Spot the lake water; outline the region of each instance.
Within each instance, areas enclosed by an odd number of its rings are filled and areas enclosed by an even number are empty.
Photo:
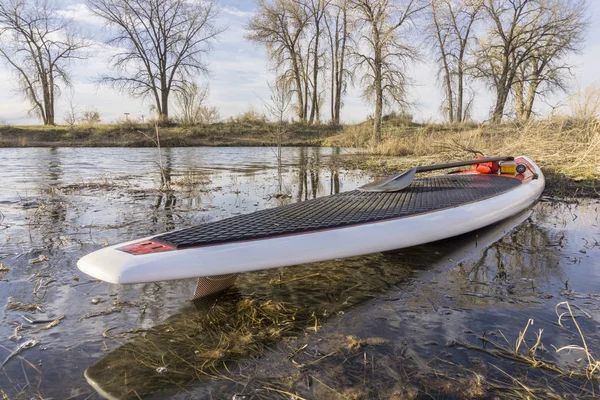
[[[0,394],[10,399],[187,398],[241,399],[482,398],[554,397],[592,398],[599,393],[596,360],[600,360],[600,239],[598,203],[591,200],[568,201],[544,198],[532,209],[498,225],[452,239],[403,250],[243,274],[234,287],[218,297],[200,302],[188,302],[196,286],[193,280],[122,286],[95,281],[78,271],[75,263],[81,256],[106,245],[249,212],[350,190],[370,181],[372,176],[344,161],[357,156],[341,148],[284,148],[279,170],[273,148],[189,148],[163,149],[162,162],[171,191],[162,190],[156,149],[116,148],[0,149],[0,366]],[[555,351],[568,345],[587,346],[588,355],[576,348]]]

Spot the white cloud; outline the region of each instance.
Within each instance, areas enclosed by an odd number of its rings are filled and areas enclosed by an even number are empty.
[[[231,6],[225,6],[222,8],[222,12],[226,14],[241,18],[250,18],[253,14],[254,16],[254,12],[248,11],[242,11],[235,7]]]
[[[92,13],[92,12],[85,3],[78,3],[69,5],[63,10],[59,10],[58,13],[79,23],[86,24],[90,24],[100,26],[104,26],[104,21],[99,17]]]

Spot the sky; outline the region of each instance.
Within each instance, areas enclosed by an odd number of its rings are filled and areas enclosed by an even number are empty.
[[[206,59],[210,72],[208,76],[198,77],[198,83],[208,82],[210,88],[209,105],[217,107],[223,120],[252,109],[265,113],[263,101],[269,98],[268,82],[274,77],[263,47],[249,42],[244,38],[245,26],[255,10],[255,1],[221,0],[218,25],[228,28],[214,44],[214,49]],[[125,118],[124,113],[129,113],[128,118],[149,118],[151,101],[134,98],[120,92],[95,84],[97,77],[107,71],[107,57],[116,50],[104,44],[105,32],[103,22],[91,14],[82,0],[56,0],[64,14],[74,19],[94,38],[90,59],[72,65],[72,102],[80,113],[87,109],[99,110],[103,122],[110,123]],[[443,120],[439,108],[442,98],[442,94],[436,83],[436,68],[427,47],[423,44],[423,61],[410,65],[408,73],[413,82],[408,93],[408,100],[412,105],[410,111],[418,122],[437,122]],[[572,66],[571,90],[593,84],[600,85],[600,0],[589,0],[590,25],[582,54],[572,55],[569,60]],[[41,123],[38,119],[28,115],[29,105],[16,92],[15,75],[5,64],[0,62],[0,123],[19,125]],[[373,114],[373,106],[362,98],[360,88],[351,86],[343,100],[342,123],[360,122]],[[474,88],[476,97],[473,106],[472,118],[478,122],[488,119],[494,96],[483,84],[476,84]],[[538,112],[548,113],[552,106],[567,103],[568,94],[560,93],[538,104]],[[64,91],[58,102],[56,113],[58,123],[64,123],[67,110],[68,91]],[[328,113],[323,111],[323,117],[327,119]]]

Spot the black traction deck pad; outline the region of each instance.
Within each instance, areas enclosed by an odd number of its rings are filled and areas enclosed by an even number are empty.
[[[338,194],[228,218],[156,236],[152,240],[179,248],[200,246],[294,234],[349,226],[417,215],[450,208],[489,198],[518,187],[522,182],[517,179],[495,175],[442,175],[415,180],[409,187],[397,192],[372,192],[355,190]]]

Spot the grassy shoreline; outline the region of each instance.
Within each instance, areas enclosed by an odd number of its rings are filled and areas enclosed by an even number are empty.
[[[555,117],[527,123],[506,123],[501,125],[453,124],[433,124],[423,125],[388,121],[384,130],[383,140],[376,145],[370,144],[370,126],[363,124],[348,126],[339,134],[326,140],[325,145],[362,148],[371,155],[364,163],[367,170],[382,170],[382,173],[397,171],[416,165],[424,165],[473,158],[478,154],[495,155],[526,155],[533,159],[543,170],[547,181],[545,193],[559,197],[600,197],[600,121],[596,119],[578,119],[567,117]]]
[[[68,126],[0,126],[0,147],[154,147],[154,143],[150,138],[155,137],[154,126],[150,124],[132,123],[125,122],[116,124],[80,125]],[[275,125],[261,120],[250,120],[248,121],[232,121],[201,125],[191,127],[175,126],[160,127],[160,139],[162,147],[225,146],[272,146],[275,142]],[[290,124],[287,128],[288,132],[284,137],[283,146],[322,146],[325,139],[339,133],[342,128],[329,125],[316,125]]]
[[[559,197],[600,197],[600,120],[584,120],[565,117],[555,117],[525,124],[509,123],[500,125],[454,124],[419,124],[391,118],[384,121],[383,140],[377,145],[370,144],[371,126],[369,121],[359,124],[342,126],[291,124],[287,125],[282,145],[287,146],[334,146],[360,149],[358,154],[346,156],[335,162],[346,168],[360,168],[374,173],[387,174],[416,165],[426,165],[460,159],[474,158],[476,151],[490,155],[528,155],[542,167],[547,179],[546,194]],[[119,124],[86,126],[0,126],[0,147],[152,147],[155,133],[153,125],[124,122]],[[162,147],[215,146],[274,146],[276,126],[263,120],[241,120],[188,127],[176,126],[160,127],[160,138]]]

